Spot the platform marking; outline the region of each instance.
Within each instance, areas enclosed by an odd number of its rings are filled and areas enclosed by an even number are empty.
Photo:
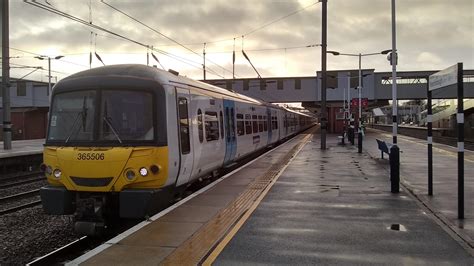
[[[225,237],[219,243],[204,261],[202,265],[206,266],[210,266],[217,258],[230,241],[231,241],[243,225],[260,204],[263,199],[281,175],[296,157],[306,144],[311,136],[314,134],[309,134],[305,138],[302,144],[290,159],[280,170],[274,178],[270,182],[265,189],[255,201],[252,205],[244,214],[238,221]]]
[[[185,198],[167,208],[151,217],[147,220],[141,222],[136,225],[113,238],[109,240],[103,244],[84,254],[77,258],[65,264],[66,265],[78,265],[86,261],[95,256],[134,233],[141,229],[147,225],[158,219],[182,205],[190,200],[195,197],[205,192],[232,175],[246,167],[270,153],[288,142],[284,142],[247,163],[240,167],[228,173],[222,177],[210,184],[204,187]],[[289,140],[287,141],[293,140],[293,138]]]

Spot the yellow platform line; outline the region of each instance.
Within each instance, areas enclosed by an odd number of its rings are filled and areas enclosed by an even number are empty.
[[[272,180],[248,210],[243,215],[229,232],[216,247],[212,251],[202,264],[202,265],[206,266],[210,266],[217,258],[223,250],[233,238],[248,219],[260,204],[264,197],[265,197],[272,187],[277,181],[280,176],[286,169],[307,143],[309,139],[312,134],[310,134],[304,138],[303,144],[299,148],[294,154],[294,155]]]

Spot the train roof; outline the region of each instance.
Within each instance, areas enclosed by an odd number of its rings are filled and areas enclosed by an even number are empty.
[[[271,106],[271,107],[284,110],[302,115],[307,115],[289,109],[260,100],[219,87],[195,80],[153,67],[139,64],[120,64],[116,65],[112,65],[95,68],[79,72],[71,75],[58,82],[55,87],[61,87],[61,85],[69,83],[83,79],[112,77],[116,76],[125,77],[129,77],[139,79],[157,81],[163,84],[177,85],[177,84],[191,87],[192,88],[204,90],[212,93],[216,93],[224,97],[259,105]]]

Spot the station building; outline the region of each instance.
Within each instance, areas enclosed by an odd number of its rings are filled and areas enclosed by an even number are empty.
[[[12,133],[12,140],[38,139],[45,138],[47,124],[49,105],[49,98],[48,83],[29,80],[19,80],[12,78],[10,80],[10,101],[11,111]],[[0,129],[3,124],[3,105],[2,96],[0,93]],[[3,137],[3,134],[0,134],[0,141]]]

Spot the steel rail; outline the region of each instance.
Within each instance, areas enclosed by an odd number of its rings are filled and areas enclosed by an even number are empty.
[[[34,194],[38,194],[40,190],[41,189],[34,189],[34,190],[23,192],[8,196],[0,198],[0,203],[2,203],[6,201],[9,201],[15,199],[19,199],[24,198],[28,196],[30,196]]]
[[[10,208],[2,210],[0,210],[0,216],[3,215],[14,212],[27,208],[36,206],[41,204],[41,200],[36,200],[38,201],[31,202],[17,206]]]
[[[4,189],[21,185],[32,183],[45,180],[47,179],[44,177],[38,177],[38,178],[22,180],[20,181],[3,184],[0,184],[0,189]]]

